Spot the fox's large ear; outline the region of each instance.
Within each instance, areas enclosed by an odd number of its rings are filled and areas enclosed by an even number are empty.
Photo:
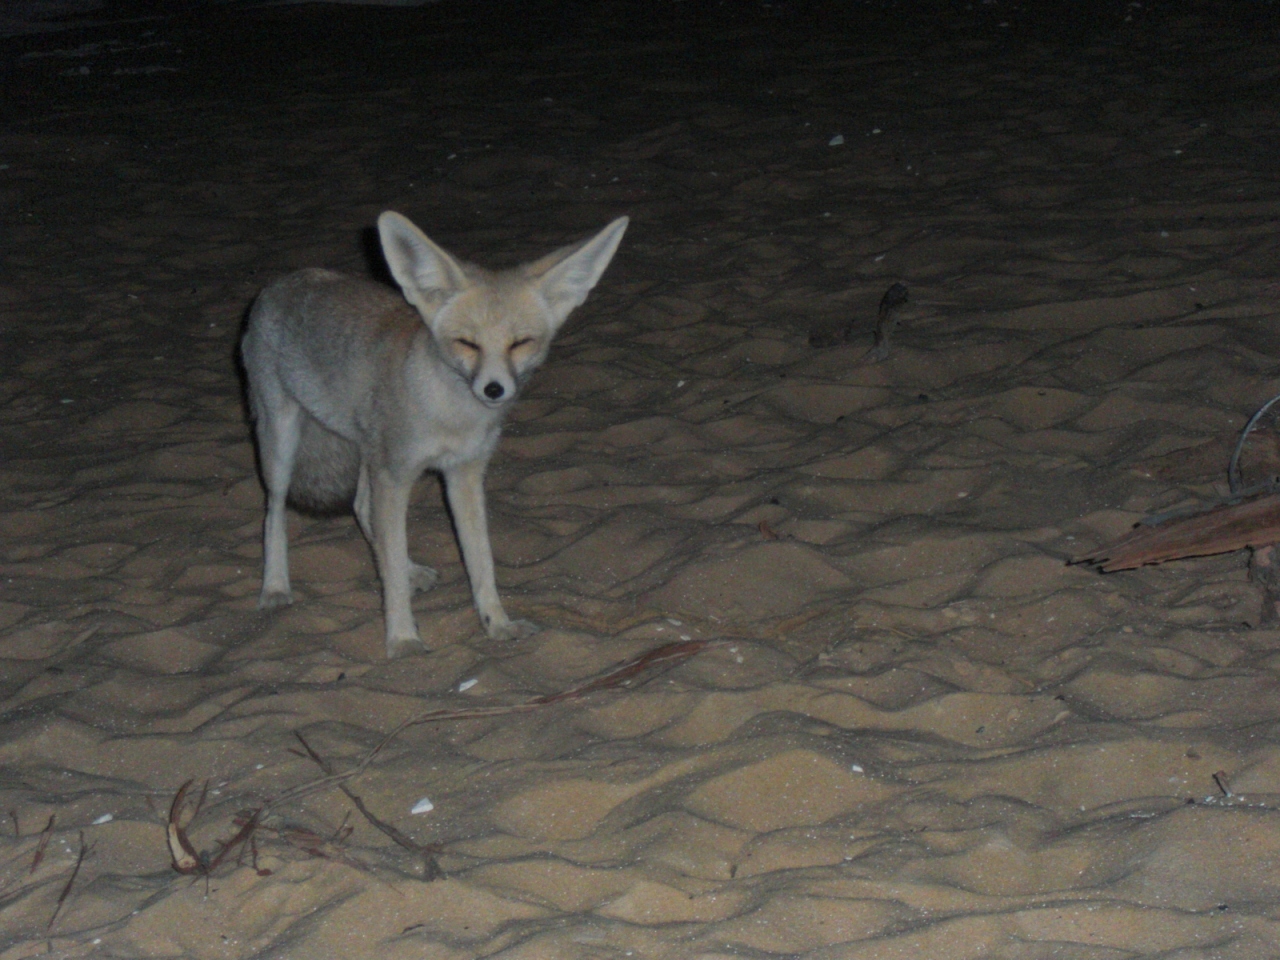
[[[551,310],[555,328],[562,324],[572,310],[581,304],[598,281],[609,264],[629,223],[629,219],[625,216],[615,220],[594,237],[582,243],[564,248],[525,266],[524,271],[535,283],[538,290]]]
[[[446,252],[434,243],[404,216],[392,211],[385,211],[377,220],[382,249],[391,272],[409,302],[429,317],[451,296],[467,287],[469,283],[461,266]]]

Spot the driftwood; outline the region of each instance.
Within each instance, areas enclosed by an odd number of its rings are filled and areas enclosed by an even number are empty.
[[[1248,547],[1257,549],[1280,543],[1280,494],[1269,494],[1239,503],[1214,508],[1206,512],[1169,520],[1156,526],[1140,527],[1110,544],[1072,562],[1094,564],[1103,572],[1121,571],[1177,559],[1228,553]]]

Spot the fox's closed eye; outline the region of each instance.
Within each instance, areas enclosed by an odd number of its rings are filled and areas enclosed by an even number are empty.
[[[478,352],[480,349],[479,345],[470,340],[459,338],[455,340],[456,344],[468,350]]]
[[[510,345],[509,350],[514,350],[534,342],[533,337],[525,337],[515,341]]]

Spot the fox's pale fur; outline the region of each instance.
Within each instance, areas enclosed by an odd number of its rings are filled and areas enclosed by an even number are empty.
[[[261,608],[291,603],[285,516],[286,501],[314,509],[353,508],[361,530],[372,546],[383,587],[387,656],[395,657],[424,648],[410,607],[411,590],[430,588],[438,578],[434,570],[409,562],[405,522],[411,488],[425,469],[441,472],[480,620],[491,639],[514,639],[536,631],[535,624],[508,618],[497,593],[483,490],[484,471],[498,441],[503,417],[524,381],[545,358],[550,342],[573,308],[581,304],[609,265],[629,221],[620,217],[591,239],[510,271],[494,273],[455,260],[402,216],[388,210],[377,221],[383,252],[404,299],[377,284],[320,269],[298,271],[265,288],[251,309],[241,347],[267,500]]]

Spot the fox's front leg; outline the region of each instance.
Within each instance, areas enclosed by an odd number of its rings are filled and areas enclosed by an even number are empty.
[[[504,611],[497,592],[491,545],[488,532],[483,482],[486,461],[474,461],[444,472],[446,491],[473,594],[475,605],[486,633],[493,640],[511,640],[531,635],[539,630],[537,625],[525,620],[511,620]]]
[[[403,482],[376,469],[370,469],[367,474],[368,508],[366,519],[383,588],[387,657],[394,658],[424,650],[411,608],[411,566],[408,555],[406,525],[409,499],[413,481]]]
[[[357,487],[353,506],[358,525],[370,545],[376,552],[376,548],[371,516],[372,510],[368,465],[362,463],[359,471]],[[412,589],[419,591],[427,591],[434,587],[438,581],[438,572],[432,568],[409,561],[409,579]]]

